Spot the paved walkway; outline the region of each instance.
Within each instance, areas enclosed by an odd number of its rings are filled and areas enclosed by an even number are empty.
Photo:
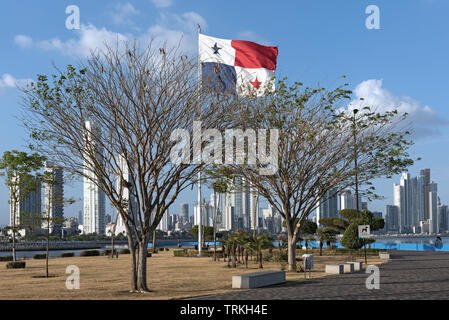
[[[249,290],[245,290],[216,295],[199,297],[193,299],[222,300],[270,300],[341,299],[345,300],[366,299],[449,299],[449,252],[443,253],[437,252],[391,251],[391,260],[380,267],[380,290],[368,290],[365,285],[366,280],[369,275],[363,272],[313,279],[303,282],[288,282],[283,285]]]

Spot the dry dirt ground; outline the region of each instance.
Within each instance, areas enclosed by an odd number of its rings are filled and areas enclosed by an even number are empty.
[[[51,278],[41,278],[45,273],[45,260],[26,259],[26,269],[6,269],[6,262],[0,262],[0,299],[40,299],[44,300],[53,299],[71,300],[150,299],[166,300],[222,293],[237,290],[231,288],[233,275],[261,271],[255,261],[249,261],[248,269],[243,265],[239,265],[236,269],[228,268],[224,261],[215,262],[209,257],[173,257],[173,251],[163,251],[148,259],[148,281],[151,292],[143,294],[130,293],[130,255],[122,255],[117,259],[110,259],[104,256],[94,257],[53,258],[49,260],[49,266]],[[324,270],[325,264],[334,263],[341,263],[347,261],[347,256],[321,256],[314,255],[314,269],[312,273],[312,278],[325,276]],[[76,265],[80,271],[80,290],[67,290],[66,285],[66,268],[71,265]],[[287,273],[287,281],[303,281],[305,273]],[[277,263],[264,263],[264,270],[280,270],[281,266]],[[386,261],[375,257],[368,257],[368,264],[380,264]],[[354,260],[363,261],[359,258]]]

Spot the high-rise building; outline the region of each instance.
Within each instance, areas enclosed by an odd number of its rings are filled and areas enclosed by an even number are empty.
[[[430,210],[429,203],[428,194],[430,190],[429,191],[430,179],[430,169],[428,168],[420,171],[420,175],[422,176],[423,183],[424,195],[425,195],[423,200],[424,208],[424,219],[422,220],[427,220],[430,218],[429,215]]]
[[[429,204],[429,233],[439,233],[438,211],[438,203],[437,184],[433,182],[429,184],[428,202]]]
[[[97,180],[93,167],[93,161],[87,160],[90,156],[86,154],[86,159],[84,163],[84,234],[90,234],[95,233],[101,235],[105,235],[105,193],[98,187],[96,182]],[[99,128],[91,121],[87,121],[85,124],[88,143],[85,144],[87,149],[95,148],[89,151],[101,156],[96,157],[97,159],[101,159],[102,149],[98,142],[101,133]]]
[[[320,198],[319,203],[316,212],[316,222],[319,226],[319,221],[323,218],[338,217],[338,197],[337,190],[335,189],[331,189],[325,193],[325,195],[321,200]],[[344,201],[348,201],[345,198]]]
[[[125,211],[128,215],[132,215],[137,227],[138,225],[138,213],[137,202],[135,197],[133,193],[132,180],[133,182],[132,172],[128,163],[127,159],[122,155],[117,155],[117,163],[120,175],[117,178],[117,186],[116,184],[117,193],[121,195],[122,202],[125,207]],[[115,231],[115,235],[121,234],[126,235],[126,230],[125,223],[121,215],[117,211],[117,225]]]
[[[181,203],[180,208],[180,214],[182,223],[190,222],[189,221],[189,204],[185,203]]]
[[[385,229],[387,233],[398,233],[399,231],[399,210],[398,206],[394,205],[387,205],[386,207],[385,220]]]
[[[18,198],[21,200],[16,204],[15,211],[12,204],[10,204],[10,227],[15,223],[16,228],[21,229],[29,229],[33,230],[41,226],[41,184],[37,182],[35,191],[29,192],[25,195],[23,188],[20,188],[18,192]]]
[[[83,213],[81,209],[78,213],[78,223],[81,225],[83,225],[84,221],[83,220],[84,216],[83,218]]]
[[[441,205],[441,203],[438,207],[438,214],[439,228],[440,232],[445,232],[449,231],[449,213],[448,206],[446,205]]]
[[[354,196],[350,190],[343,190],[340,194],[340,210],[349,209],[357,209],[357,205],[354,193]],[[362,198],[359,194],[358,199],[359,210],[362,210]]]
[[[44,187],[44,203],[45,213],[46,217],[50,217],[52,219],[57,219],[50,222],[50,233],[53,235],[62,235],[64,212],[64,189],[63,172],[63,168],[52,163],[46,160],[44,171],[52,177],[53,181],[50,183],[46,183]],[[46,222],[44,222],[43,227],[47,228]]]

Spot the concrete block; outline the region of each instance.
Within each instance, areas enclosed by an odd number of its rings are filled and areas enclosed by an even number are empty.
[[[232,288],[245,289],[249,289],[263,287],[278,284],[285,283],[286,281],[285,271],[264,271],[260,272],[238,275],[232,277]]]
[[[387,252],[380,252],[379,254],[379,258],[382,259],[390,259],[390,254]]]
[[[335,274],[342,274],[344,273],[344,269],[343,264],[328,264],[330,265],[326,265],[325,270],[326,273]]]
[[[343,267],[344,273],[353,273],[354,271],[354,264],[350,263],[342,263]]]
[[[347,262],[345,263],[353,264],[354,266],[354,270],[355,272],[363,270],[363,263],[361,262]]]

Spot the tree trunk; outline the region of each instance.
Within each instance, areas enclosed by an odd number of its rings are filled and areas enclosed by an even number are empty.
[[[156,230],[154,230],[153,233],[152,247],[153,253],[156,253]],[[146,250],[145,251],[146,253]]]
[[[259,250],[259,268],[262,269],[263,267],[262,259],[263,260],[262,250]]]
[[[232,268],[236,268],[236,247],[234,244],[232,247]]]
[[[13,262],[16,262],[16,252],[15,248],[16,243],[15,241],[16,235],[15,237],[16,229],[16,201],[13,201],[13,218],[12,239],[13,240],[12,244],[12,248]]]
[[[248,267],[248,251],[246,248],[245,253],[245,265],[247,269]]]
[[[111,256],[110,256],[113,260],[114,256],[114,237],[115,231],[113,231],[111,235]]]
[[[137,252],[136,247],[134,244],[134,241],[130,232],[130,228],[128,226],[124,226],[127,232],[128,244],[129,251],[130,249],[130,254],[132,258],[131,265],[131,292],[136,292],[138,291],[137,282],[137,261],[136,256]]]
[[[150,292],[147,285],[147,255],[148,239],[144,239],[143,241],[139,242],[138,247],[139,245],[138,256],[138,262],[137,283],[138,291],[143,293],[144,292]]]
[[[297,267],[296,264],[296,237],[293,236],[289,230],[288,235],[288,271],[296,271]],[[287,228],[288,230],[290,229],[288,228]]]
[[[218,210],[219,200],[217,205],[217,201],[216,196],[217,194],[215,190],[214,191],[214,202],[215,208],[214,212],[213,225],[213,229],[214,247],[214,261],[217,261],[217,255],[216,250],[217,252],[216,241],[216,221]]]
[[[48,216],[47,225],[47,229],[46,246],[46,276],[48,279],[49,275],[49,268],[48,264],[49,254],[49,228],[50,230],[49,222],[49,218]]]

